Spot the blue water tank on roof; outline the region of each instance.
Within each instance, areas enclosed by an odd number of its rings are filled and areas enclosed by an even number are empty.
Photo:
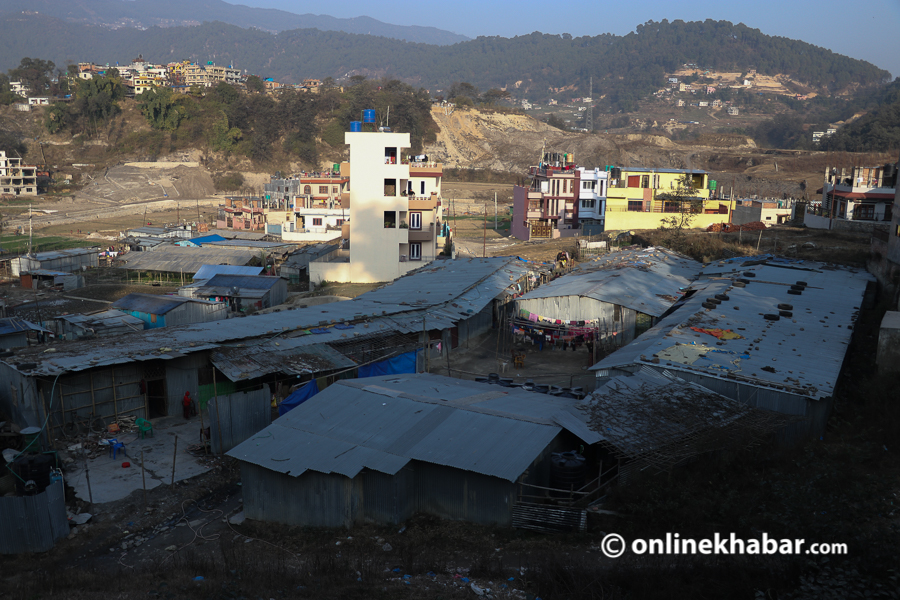
[[[351,121],[350,124],[350,131],[353,132],[359,132],[362,130],[360,121]]]
[[[374,109],[365,109],[363,112],[363,123],[376,123],[376,115]]]

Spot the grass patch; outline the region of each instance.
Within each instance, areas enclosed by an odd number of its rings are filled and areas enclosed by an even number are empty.
[[[39,252],[75,248],[99,246],[99,242],[59,236],[33,236],[32,241],[32,247],[34,252]],[[27,252],[29,241],[27,235],[5,235],[0,237],[0,248],[2,248],[4,253],[11,253],[18,254]]]

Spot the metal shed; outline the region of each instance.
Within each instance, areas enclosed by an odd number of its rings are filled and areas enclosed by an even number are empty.
[[[249,275],[217,274],[203,284],[178,290],[180,295],[188,295],[184,292],[190,293],[190,297],[207,299],[219,302],[226,302],[233,311],[241,311],[251,307],[258,309],[269,308],[283,303],[287,296],[287,281],[280,277]]]
[[[10,261],[11,265],[12,276],[19,277],[22,273],[41,269],[53,271],[70,273],[76,271],[99,267],[100,248],[75,248],[73,249],[36,253],[30,256],[21,256]]]
[[[56,317],[57,325],[57,334],[63,339],[72,340],[84,337],[102,337],[123,335],[144,329],[144,321],[119,310],[111,309],[88,314],[75,314]]]
[[[574,400],[432,375],[392,376],[340,381],[298,406],[227,454],[241,461],[245,513],[251,518],[307,526],[348,526],[363,521],[397,523],[417,512],[486,524],[510,526],[521,481],[540,481],[549,476],[549,452],[597,440],[597,435],[589,430],[576,412]]]
[[[239,249],[231,249],[214,247],[192,248],[186,248],[178,246],[164,246],[157,248],[151,252],[137,252],[120,255],[117,260],[117,265],[130,270],[158,272],[192,274],[197,272],[203,265],[216,264],[221,264],[245,266],[256,256],[255,252]]]
[[[517,325],[527,328],[567,329],[570,325],[578,329],[593,328],[599,337],[614,339],[618,345],[624,345],[648,327],[682,297],[700,271],[703,265],[687,257],[663,248],[648,248],[613,253],[580,265],[574,271],[525,294],[516,300]]]
[[[178,296],[131,293],[115,302],[110,306],[143,321],[145,329],[224,320],[227,316],[227,309],[223,303],[211,302]]]
[[[806,261],[764,260],[749,261],[724,261],[707,265],[701,273],[709,285],[628,346],[618,350],[592,367],[601,381],[615,375],[632,373],[643,366],[660,371],[668,371],[717,393],[753,406],[805,418],[787,427],[782,442],[791,443],[823,433],[832,405],[832,394],[838,378],[865,290],[872,277],[863,271]]]

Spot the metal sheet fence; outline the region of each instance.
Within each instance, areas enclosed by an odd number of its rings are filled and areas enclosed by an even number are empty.
[[[69,533],[69,529],[65,506],[64,487],[62,481],[55,481],[43,492],[34,496],[16,497],[0,497],[0,554],[9,554],[43,552],[49,551],[54,546],[55,542]]]
[[[267,386],[257,390],[213,398],[209,403],[210,430],[211,444],[214,453],[220,454],[231,449],[269,425],[271,421],[271,400]]]

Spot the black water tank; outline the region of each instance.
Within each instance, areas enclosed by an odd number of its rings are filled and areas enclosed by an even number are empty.
[[[568,452],[552,452],[551,459],[550,488],[565,490],[573,489],[578,490],[584,486],[586,470],[586,462],[583,456],[573,451]]]
[[[31,495],[43,492],[50,485],[50,474],[54,461],[52,456],[44,454],[26,453],[18,457],[13,464],[13,469],[17,476],[15,482],[17,495]],[[35,483],[34,487],[27,485],[31,480]]]

